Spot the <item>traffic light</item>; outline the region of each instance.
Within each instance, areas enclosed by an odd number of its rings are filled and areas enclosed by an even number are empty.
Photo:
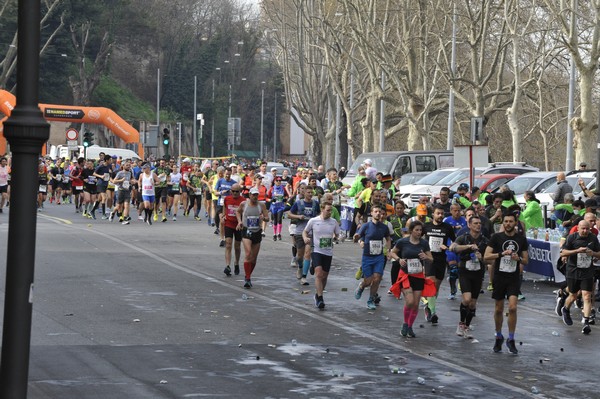
[[[168,146],[170,141],[170,132],[168,128],[164,128],[163,131],[163,144],[166,146]]]
[[[83,142],[83,146],[86,147],[92,146],[94,143],[94,133],[90,132],[91,131],[86,131],[84,134]]]

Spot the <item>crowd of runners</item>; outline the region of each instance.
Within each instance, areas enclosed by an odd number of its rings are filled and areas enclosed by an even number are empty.
[[[426,320],[434,325],[438,323],[436,304],[441,285],[447,278],[451,292],[449,299],[455,299],[460,288],[457,336],[472,338],[471,321],[476,315],[478,297],[487,288],[495,302],[495,352],[501,352],[504,343],[503,324],[507,305],[507,349],[514,354],[518,353],[515,341],[518,301],[524,298],[521,292],[523,268],[528,262],[528,243],[526,235],[531,215],[524,215],[511,192],[488,194],[462,183],[455,193],[444,187],[436,199],[422,197],[414,208],[408,210],[391,175],[377,173],[367,159],[351,185],[343,185],[335,168],[299,168],[292,176],[286,168],[279,174],[277,167],[267,171],[267,163],[238,165],[218,159],[203,164],[184,157],[180,165],[173,159],[145,162],[101,154],[100,160],[41,160],[39,167],[38,211],[42,211],[45,203],[70,204],[84,217],[130,224],[133,214],[142,223],[177,221],[178,214],[212,226],[224,251],[226,276],[244,274],[244,287],[250,290],[262,240],[269,236],[276,242],[289,235],[292,244],[291,263],[300,285],[308,285],[309,274],[314,276],[314,304],[319,309],[326,308],[324,294],[334,254],[334,246],[346,240],[356,243],[362,251],[361,266],[355,274],[359,283],[354,292],[356,300],[367,297],[366,308],[376,310],[381,299],[379,287],[387,264],[393,285],[384,291],[404,300],[402,336],[415,338],[413,326],[422,305]],[[561,263],[567,282],[557,291],[556,312],[567,325],[572,325],[571,309],[573,304],[581,309],[583,335],[589,334],[595,321],[599,271],[600,247],[597,237],[596,218],[597,202],[593,193],[587,192],[588,200],[573,203],[572,214],[562,222],[566,229],[562,242]],[[9,201],[10,168],[5,157],[0,162],[0,214]],[[342,232],[341,217],[351,214],[351,226]],[[354,210],[342,209],[342,201],[353,199]],[[289,219],[289,230],[283,233],[283,218]]]

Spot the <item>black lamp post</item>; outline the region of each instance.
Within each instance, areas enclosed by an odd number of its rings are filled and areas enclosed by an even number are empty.
[[[7,252],[6,287],[0,370],[0,399],[26,399],[27,393],[31,329],[37,215],[36,204],[39,154],[42,146],[49,138],[49,127],[38,107],[39,56],[40,42],[40,0],[18,0],[18,54],[17,81],[17,103],[10,117],[4,124],[5,130],[4,134],[10,144],[12,153],[11,200]]]

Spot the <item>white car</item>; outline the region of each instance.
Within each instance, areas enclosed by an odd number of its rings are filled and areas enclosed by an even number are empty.
[[[435,184],[442,179],[459,169],[460,168],[455,168],[445,168],[439,169],[429,173],[428,175],[422,178],[414,184],[405,187],[401,187],[400,191],[402,195],[402,199],[406,204],[409,199],[411,193],[417,191],[421,191],[425,189],[430,186]]]
[[[581,178],[588,189],[594,191],[596,184],[596,171],[591,171],[589,172],[584,172],[572,173],[566,176],[566,180],[573,188],[573,194],[576,199],[586,200],[581,189],[578,184],[578,180]],[[536,193],[536,197],[539,201],[542,208],[545,204],[547,207],[547,215],[551,214],[554,208],[554,200],[551,195],[556,191],[557,184],[555,182],[540,193]],[[521,204],[525,203],[524,199],[517,197],[518,202]]]

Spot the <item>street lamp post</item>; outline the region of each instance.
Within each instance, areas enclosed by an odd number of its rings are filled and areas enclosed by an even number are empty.
[[[4,135],[10,144],[12,152],[12,174],[11,201],[8,232],[5,293],[0,376],[0,397],[4,399],[27,399],[28,372],[29,364],[35,259],[37,210],[35,200],[38,189],[37,181],[39,156],[42,145],[49,139],[49,126],[38,107],[39,99],[39,61],[41,9],[39,0],[19,0],[18,6],[17,93],[17,103],[11,115],[4,124]]]
[[[276,162],[277,158],[276,154],[277,144],[277,94],[276,92],[275,99],[274,118],[273,139],[273,162]]]
[[[264,139],[264,87],[265,81],[261,82],[262,87],[261,90],[261,116],[260,135],[260,157],[261,161],[263,159]]]

